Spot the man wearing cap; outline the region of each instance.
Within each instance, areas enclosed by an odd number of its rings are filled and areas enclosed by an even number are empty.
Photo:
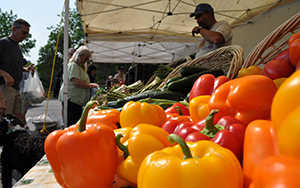
[[[192,35],[194,36],[196,34],[201,34],[202,38],[199,44],[199,50],[197,53],[195,58],[197,58],[207,53],[217,49],[221,47],[231,45],[232,43],[232,33],[231,28],[228,22],[224,21],[216,21],[213,8],[209,4],[205,3],[200,3],[196,8],[194,12],[190,14],[190,17],[194,17],[196,19],[197,23],[199,26],[194,27],[192,31]]]
[[[118,79],[118,80],[121,84],[125,84],[126,76],[124,73],[125,70],[124,66],[119,66],[117,70],[118,72],[114,77],[114,79]]]

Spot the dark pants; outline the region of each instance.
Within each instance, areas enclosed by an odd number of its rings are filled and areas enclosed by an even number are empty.
[[[83,107],[70,101],[69,99],[68,102],[68,115],[67,113],[68,122],[67,120],[68,124],[67,127],[71,126],[72,125],[76,124],[81,117],[83,111]]]

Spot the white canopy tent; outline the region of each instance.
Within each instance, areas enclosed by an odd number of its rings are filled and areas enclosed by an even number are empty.
[[[191,32],[192,28],[197,25],[195,20],[189,17],[189,15],[199,3],[207,3],[211,4],[215,12],[215,16],[217,20],[226,20],[234,27],[255,22],[261,14],[267,11],[290,2],[294,0],[254,0],[250,1],[234,0],[226,0],[222,1],[210,0],[203,1],[197,0],[77,0],[77,4],[86,36],[86,46],[94,53],[92,58],[94,62],[110,63],[169,63],[177,59],[191,54],[196,52],[199,37],[192,37]]]
[[[254,23],[263,13],[293,1],[295,0],[223,0],[225,1],[209,0],[204,1],[196,0],[76,0],[78,9],[80,14],[86,37],[86,45],[93,53],[92,58],[94,62],[105,63],[169,63],[196,52],[200,36],[192,37],[191,32],[192,28],[197,25],[195,20],[189,17],[189,15],[199,3],[210,3],[214,9],[216,20],[227,20],[233,27]],[[69,26],[68,14],[69,6],[69,0],[65,0],[65,18],[64,59],[64,72],[67,72],[67,53],[68,41],[67,34]],[[64,101],[64,113],[65,124],[67,124],[67,82],[65,82]]]

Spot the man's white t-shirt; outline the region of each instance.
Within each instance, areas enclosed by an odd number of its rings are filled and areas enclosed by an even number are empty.
[[[213,31],[219,32],[223,35],[225,42],[221,44],[216,44],[210,43],[207,41],[202,37],[199,44],[199,50],[197,53],[195,58],[197,58],[207,53],[217,49],[221,47],[231,45],[232,43],[232,32],[231,27],[228,22],[224,21],[221,21],[217,22],[208,30]]]

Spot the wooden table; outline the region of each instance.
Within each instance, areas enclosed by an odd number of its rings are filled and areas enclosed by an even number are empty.
[[[29,188],[61,188],[61,187],[57,182],[54,176],[50,165],[46,157],[46,155],[44,155],[44,157],[32,168],[12,187]]]
[[[61,187],[57,182],[55,178],[50,165],[47,159],[46,155],[44,155],[40,161],[23,176],[13,187],[20,188],[61,188]],[[111,188],[118,188],[122,187],[127,186],[127,188],[135,188],[135,186],[133,186],[128,182],[117,177],[117,174],[115,177],[115,181]]]

